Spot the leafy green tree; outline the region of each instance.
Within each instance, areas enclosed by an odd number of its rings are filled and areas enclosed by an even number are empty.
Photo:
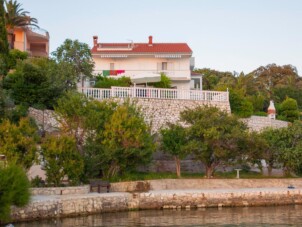
[[[2,0],[0,0],[0,77],[6,75],[8,71],[8,61],[9,47],[7,37],[6,26],[4,17],[5,13],[4,6],[4,1]]]
[[[51,136],[47,137],[45,141],[41,147],[41,153],[43,158],[47,179],[48,184],[52,184],[55,186],[59,186],[64,177],[68,177],[70,184],[75,185],[79,184],[82,173],[83,175],[84,163],[83,159],[77,150],[75,141],[72,137],[64,135],[58,136]]]
[[[48,108],[53,108],[56,101],[66,90],[74,89],[74,86],[68,83],[70,77],[69,73],[64,70],[60,65],[53,61],[45,58],[40,58],[38,59],[30,59],[18,63],[14,72],[9,74],[4,81],[4,88],[10,91],[12,97],[16,104],[25,103],[30,106],[37,105],[42,105]]]
[[[23,60],[27,59],[28,55],[28,53],[26,52],[21,51],[17,49],[13,49],[9,51],[8,66],[10,69],[14,69],[16,67],[17,63],[17,61],[22,60]]]
[[[0,125],[0,154],[5,154],[9,163],[14,163],[20,165],[22,165],[25,169],[29,169],[35,161],[36,157],[37,148],[36,147],[37,140],[38,138],[36,132],[36,127],[34,127],[28,118],[22,118],[18,124],[14,124],[7,120],[3,121]]]
[[[20,207],[25,206],[30,200],[30,184],[27,177],[25,171],[21,167],[14,165],[9,165],[6,167],[0,165],[0,205],[1,203],[0,210],[0,221],[9,221],[10,217],[11,206],[14,205]]]
[[[161,130],[162,139],[161,143],[162,145],[161,146],[164,152],[171,154],[174,158],[176,167],[176,171],[177,177],[181,177],[181,165],[180,160],[184,159],[188,154],[186,147],[188,143],[188,140],[185,128],[183,126],[176,124],[170,124],[169,123],[168,128],[164,129]]]
[[[302,125],[301,121],[295,121],[294,123],[287,128],[283,128],[278,131],[278,135],[279,137],[276,143],[276,148],[277,146],[280,153],[279,154],[279,163],[282,163],[285,174],[286,175],[290,175],[291,172],[296,172],[296,174],[299,169],[301,169],[302,163]]]
[[[291,98],[287,98],[281,103],[279,111],[280,117],[285,120],[290,122],[294,122],[294,121],[299,119],[300,114],[298,108],[297,102],[296,100]]]
[[[127,102],[118,106],[110,118],[105,124],[105,130],[103,133],[103,137],[102,144],[104,148],[103,151],[103,172],[105,177],[109,178],[121,173],[135,169],[138,165],[142,165],[148,163],[155,148],[153,139],[150,133],[150,129],[146,124],[141,114],[133,104]]]
[[[225,163],[237,160],[240,149],[240,144],[246,134],[247,127],[235,117],[219,110],[218,108],[205,106],[203,107],[199,107],[193,110],[186,110],[181,113],[181,120],[188,124],[188,133],[190,141],[187,148],[194,153],[195,158],[203,163],[206,169],[206,175],[209,179],[217,167]]]
[[[94,66],[94,61],[93,61],[90,49],[88,45],[84,43],[79,42],[78,40],[74,40],[66,39],[62,45],[58,47],[56,51],[52,53],[52,54],[54,58],[58,63],[62,63],[66,65],[65,66],[66,70],[70,70],[77,80],[78,81],[82,80],[82,85],[83,87],[83,82],[85,77],[91,77]]]
[[[268,128],[264,130],[263,130],[260,135],[264,140],[265,142],[262,147],[263,151],[261,157],[266,163],[268,171],[268,175],[271,176],[272,174],[272,168],[277,167],[280,157],[279,141],[280,139],[280,130],[283,130],[281,129],[276,129]]]
[[[95,136],[95,131],[104,131],[104,125],[109,116],[113,113],[113,110],[116,105],[114,102],[101,102],[94,100],[88,99],[85,95],[75,92],[69,91],[57,101],[57,105],[55,107],[55,111],[58,117],[57,119],[60,123],[61,127],[61,131],[68,135],[73,136],[76,142],[79,153],[84,154],[84,150],[85,138],[89,138]]]
[[[244,96],[240,91],[236,90],[230,90],[229,96],[230,100],[230,104],[233,115],[234,114],[240,117],[249,117],[252,115],[253,111],[253,106],[251,102],[246,98]]]

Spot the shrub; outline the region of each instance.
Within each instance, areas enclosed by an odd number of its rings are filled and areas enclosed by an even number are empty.
[[[113,86],[125,87],[129,87],[131,84],[131,79],[128,77],[122,76],[124,77],[116,78],[112,78],[100,76],[98,76],[97,79],[97,81],[95,85],[96,88],[111,88]]]
[[[9,220],[10,212],[11,205],[15,205],[19,207],[26,205],[30,199],[30,193],[29,189],[30,185],[25,172],[21,167],[14,165],[10,165],[7,167],[0,167],[0,220],[4,221]]]
[[[75,185],[79,184],[80,177],[82,174],[84,165],[83,160],[76,148],[76,144],[75,140],[71,137],[64,135],[59,137],[53,136],[47,137],[45,142],[41,145],[42,151],[42,156],[44,161],[44,165],[47,177],[46,180],[48,184],[52,184],[55,186],[59,186],[64,177],[68,177],[68,179],[71,185]]]

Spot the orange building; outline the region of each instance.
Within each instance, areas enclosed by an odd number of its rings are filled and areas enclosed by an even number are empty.
[[[28,52],[30,57],[48,57],[49,55],[49,33],[45,30],[37,28],[33,28],[29,27],[25,28],[17,27],[15,28],[14,29],[14,35],[12,36],[8,36],[11,50],[12,49],[17,49],[21,51],[25,51]]]

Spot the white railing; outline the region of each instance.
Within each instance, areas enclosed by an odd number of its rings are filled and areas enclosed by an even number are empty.
[[[229,101],[229,92],[211,91],[184,90],[176,89],[167,89],[155,88],[133,87],[113,87],[110,89],[88,88],[79,88],[79,91],[86,95],[86,96],[91,97],[96,99],[119,98],[128,98],[126,97],[135,98],[133,97],[140,98],[163,99],[181,99],[192,100],[207,101],[211,101],[224,102]]]

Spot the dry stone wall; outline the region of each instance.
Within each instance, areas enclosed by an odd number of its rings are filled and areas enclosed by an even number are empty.
[[[251,117],[246,119],[242,119],[243,122],[245,122],[250,130],[259,132],[260,131],[268,127],[276,129],[279,128],[286,127],[288,126],[288,122],[279,120],[271,119],[267,117],[261,116],[251,116]]]
[[[180,116],[180,112],[181,112],[187,109],[193,109],[199,106],[207,105],[211,106],[215,106],[224,111],[230,112],[230,105],[228,101],[222,102],[197,101],[195,100],[177,100],[159,99],[161,100],[155,99],[134,99],[133,101],[137,103],[141,108],[145,117],[145,120],[152,125],[152,131],[155,132],[159,130],[160,128],[165,126],[167,122],[174,123],[178,121]]]

